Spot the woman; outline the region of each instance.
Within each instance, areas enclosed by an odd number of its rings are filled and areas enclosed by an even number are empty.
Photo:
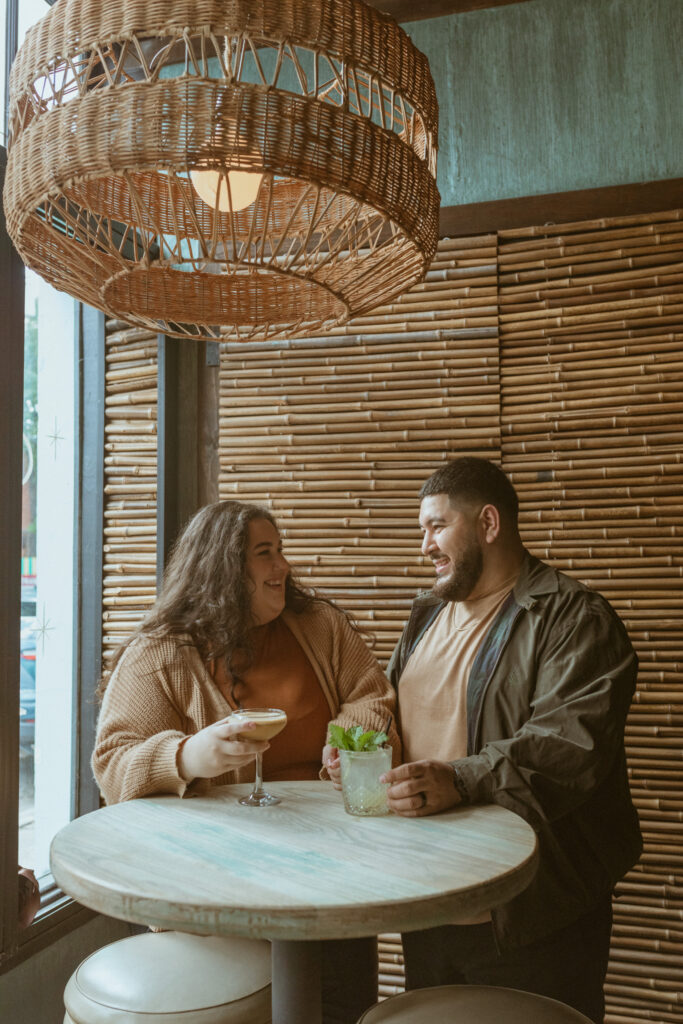
[[[254,753],[263,750],[263,779],[316,779],[333,751],[326,743],[330,720],[347,728],[358,723],[366,729],[387,730],[397,764],[401,746],[394,728],[394,695],[380,667],[346,616],[333,605],[302,590],[293,579],[273,517],[264,508],[227,500],[200,509],[184,530],[172,553],[158,600],[134,635],[115,654],[101,685],[103,698],[92,765],[107,804],[157,793],[185,794],[206,792],[209,787],[253,779]],[[327,1024],[351,1024],[376,997],[376,960],[373,940],[333,943],[323,968],[324,1018]],[[248,727],[231,723],[228,716],[236,707],[281,707],[288,715],[288,726],[268,744],[238,740]]]

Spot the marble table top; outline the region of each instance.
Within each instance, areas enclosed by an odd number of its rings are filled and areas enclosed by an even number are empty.
[[[235,798],[250,790],[249,786],[223,787],[197,799],[164,796],[141,799],[103,808],[70,822],[52,841],[51,862],[53,875],[63,890],[85,905],[116,918],[170,929],[283,940],[349,938],[389,931],[405,931],[463,921],[510,899],[530,882],[536,867],[536,840],[533,830],[518,816],[496,805],[463,806],[436,816],[359,818],[345,814],[340,794],[327,782],[283,782],[269,784],[269,790],[283,798],[277,807],[253,808],[240,806]]]

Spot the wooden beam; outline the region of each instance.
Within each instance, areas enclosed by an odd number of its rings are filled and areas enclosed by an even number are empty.
[[[417,4],[412,0],[367,0],[368,3],[384,13],[391,15],[397,22],[407,22],[428,19],[513,4],[513,3],[528,2],[528,0],[422,0]]]
[[[200,370],[206,362],[206,343],[158,335],[157,478],[157,582],[160,586],[171,548],[182,528],[199,507],[200,471],[198,464],[198,451],[200,431],[199,409],[200,393]]]
[[[683,178],[678,178],[624,185],[530,196],[470,204],[442,207],[440,211],[439,237],[457,237],[546,224],[556,224],[598,219],[602,217],[626,216],[681,208],[683,204]]]
[[[205,356],[199,368],[198,389],[198,434],[197,438],[198,502],[199,507],[219,500],[219,487],[220,465],[219,461],[220,417],[220,348],[218,342],[205,342]]]
[[[99,807],[99,792],[90,768],[90,758],[94,747],[99,704],[92,698],[94,686],[102,671],[103,558],[104,522],[105,394],[105,317],[103,313],[79,303],[77,322],[79,357],[78,405],[78,493],[79,511],[77,524],[79,593],[75,648],[78,661],[74,735],[77,749],[77,772],[75,782],[73,816],[80,816]]]

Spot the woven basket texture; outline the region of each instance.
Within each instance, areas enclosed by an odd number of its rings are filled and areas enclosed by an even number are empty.
[[[439,199],[436,183],[438,108],[428,62],[396,23],[359,0],[287,0],[220,2],[126,0],[107,6],[96,0],[60,0],[28,34],[11,71],[10,144],[4,199],[8,230],[23,260],[52,284],[117,319],[176,336],[254,340],[326,330],[401,294],[423,277],[436,251]],[[259,175],[256,199],[239,210],[231,170]],[[190,174],[213,171],[223,203],[203,201]]]

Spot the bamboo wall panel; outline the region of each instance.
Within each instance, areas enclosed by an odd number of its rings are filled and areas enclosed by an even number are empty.
[[[617,889],[611,959],[607,982],[608,1024],[683,1021],[683,845],[683,676],[683,568],[681,488],[683,473],[683,220],[679,212],[499,233],[499,280],[503,464],[520,493],[522,532],[531,551],[605,594],[625,622],[640,658],[639,686],[627,729],[631,785],[645,839],[644,858]]]
[[[378,959],[379,963],[378,980],[378,991],[380,999],[399,994],[405,991],[405,974],[401,935],[397,933],[386,933],[378,936]]]
[[[106,325],[105,473],[104,528],[103,649],[105,656],[132,632],[155,599],[156,592],[157,350],[156,335],[111,319]]]
[[[683,447],[683,219],[676,213],[535,229],[442,242],[427,279],[398,302],[323,338],[225,347],[221,359],[220,494],[270,506],[282,526],[286,551],[304,580],[335,598],[375,634],[378,657],[387,660],[416,590],[431,583],[432,569],[420,558],[416,493],[423,479],[446,458],[466,452],[500,460],[520,491],[524,539],[533,552],[603,592],[626,622],[640,657],[639,688],[628,723],[630,776],[647,846],[642,861],[619,887],[608,984],[608,1024],[682,1023],[683,830],[683,638],[681,466]],[[155,595],[156,338],[112,321],[108,325],[105,529],[105,649],[111,649],[136,625]],[[400,936],[384,935],[380,937],[380,992],[388,996],[404,987]]]
[[[464,453],[500,458],[495,237],[442,241],[426,280],[393,305],[385,307],[324,338],[226,347],[221,358],[220,497],[258,502],[270,508],[280,522],[286,551],[303,581],[332,597],[374,635],[376,655],[385,663],[399,635],[416,590],[430,585],[433,571],[419,553],[421,538],[417,523],[417,491],[424,480],[445,458]],[[404,974],[400,935],[379,936],[379,992],[384,997],[404,990]]]
[[[394,647],[416,590],[431,583],[432,571],[420,554],[417,493],[423,480],[447,458],[464,452],[499,459],[499,403],[495,236],[442,241],[426,279],[398,301],[321,338],[224,346],[221,361],[220,431],[220,496],[261,503],[271,509],[281,525],[286,553],[305,584],[315,586],[349,611],[376,636],[376,654],[385,663]]]

